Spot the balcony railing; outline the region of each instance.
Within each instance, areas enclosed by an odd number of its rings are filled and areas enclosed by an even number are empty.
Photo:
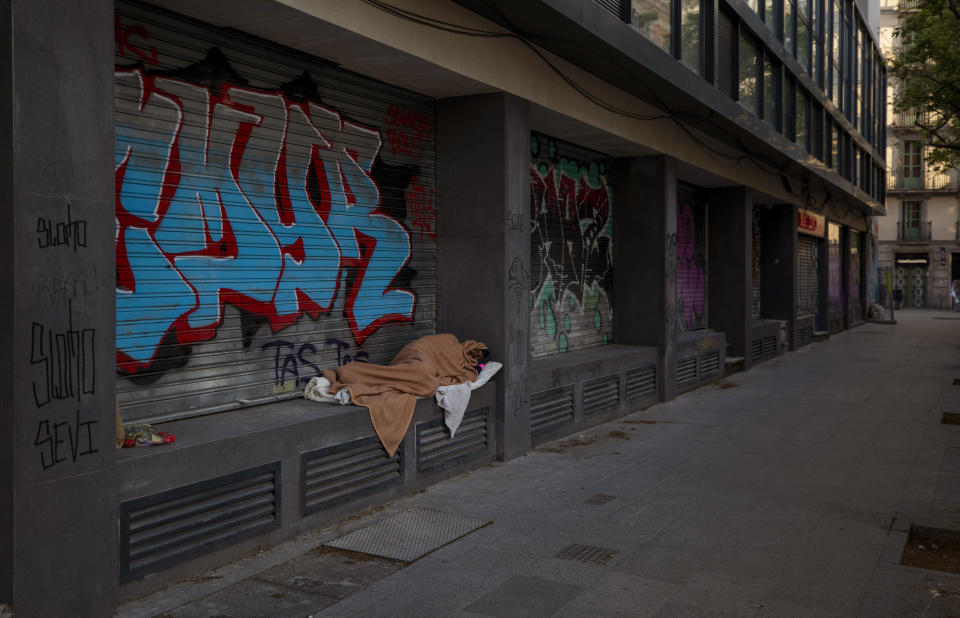
[[[906,110],[894,112],[892,120],[892,125],[896,128],[904,128],[917,127],[918,123],[927,126],[931,126],[933,117],[929,112],[918,112],[915,108]]]
[[[920,0],[899,0],[898,5],[898,10],[905,10],[920,9]]]
[[[887,171],[887,185],[888,191],[952,192],[960,190],[960,172],[953,170],[946,172],[936,172],[931,169],[924,169],[921,176],[904,176],[904,171],[901,166]]]
[[[927,241],[931,240],[932,226],[932,221],[922,222],[917,222],[912,225],[902,221],[898,221],[898,241]]]

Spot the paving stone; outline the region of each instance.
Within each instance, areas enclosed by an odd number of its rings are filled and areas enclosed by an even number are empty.
[[[581,587],[528,576],[514,576],[487,594],[464,609],[474,612],[505,618],[518,618],[548,616],[555,614],[582,591]]]
[[[292,618],[310,616],[338,602],[335,598],[300,591],[253,580],[246,580],[193,603],[182,606],[166,613],[169,618],[266,618],[280,616]]]
[[[338,550],[326,547],[318,547],[299,557],[256,576],[257,580],[339,599],[345,598],[394,573],[404,567],[401,563],[371,556]]]

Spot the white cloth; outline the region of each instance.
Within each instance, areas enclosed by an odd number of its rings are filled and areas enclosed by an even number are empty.
[[[457,429],[461,423],[470,399],[470,382],[464,382],[458,384],[439,386],[435,395],[437,404],[444,410],[444,420],[446,425],[450,431],[450,437],[453,438]]]
[[[444,411],[444,421],[450,432],[450,437],[453,438],[462,421],[470,399],[470,392],[486,384],[502,367],[502,363],[496,362],[487,362],[475,381],[438,387],[435,397],[437,403]]]
[[[304,392],[304,397],[311,400],[324,403],[337,403],[341,405],[345,405],[350,403],[350,394],[348,388],[344,388],[332,395],[329,391],[331,384],[329,380],[322,376],[318,376],[311,379],[305,387]]]

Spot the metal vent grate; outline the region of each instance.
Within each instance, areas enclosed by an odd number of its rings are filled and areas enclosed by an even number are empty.
[[[752,340],[751,345],[751,359],[755,362],[763,358],[763,342],[762,338],[757,338]]]
[[[656,396],[657,366],[653,364],[648,366],[633,369],[626,372],[626,396],[627,400],[632,400],[652,397]]]
[[[718,373],[720,369],[720,355],[718,351],[713,351],[701,355],[700,360],[700,377],[703,378]]]
[[[557,558],[599,565],[605,564],[620,552],[616,550],[594,546],[574,544],[564,548],[554,555]]]
[[[766,357],[771,356],[775,356],[777,352],[777,340],[776,335],[771,335],[763,338],[763,356]]]
[[[403,445],[392,457],[388,457],[376,435],[301,454],[301,512],[304,516],[380,490],[392,484],[401,482],[403,469]]]
[[[615,375],[584,382],[582,403],[584,416],[591,415],[618,406],[620,402],[620,375]]]
[[[677,360],[676,381],[677,385],[681,387],[697,383],[697,357],[693,355],[683,358]]]
[[[531,432],[535,434],[545,432],[570,423],[574,422],[574,396],[573,385],[566,386],[536,393],[531,396],[530,413]]]
[[[736,100],[739,81],[737,77],[736,50],[737,43],[735,22],[725,11],[721,10],[718,12],[717,33],[717,54],[718,58],[717,77],[717,89],[732,99]]]
[[[121,580],[125,582],[241,541],[279,526],[280,483],[280,461],[138,499],[121,504],[120,520],[122,553],[122,567]]]
[[[811,343],[813,339],[813,326],[806,326],[798,329],[797,336],[798,346],[803,346],[807,345]]]
[[[628,19],[628,9],[629,3],[625,0],[595,0],[596,3],[622,20]]]
[[[417,456],[417,471],[423,473],[439,471],[482,456],[488,452],[489,426],[489,407],[484,407],[466,413],[454,437],[450,438],[442,418],[416,425]]]

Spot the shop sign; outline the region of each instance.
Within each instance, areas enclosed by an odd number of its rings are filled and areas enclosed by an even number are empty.
[[[825,220],[824,216],[801,209],[798,212],[798,232],[820,237],[824,237],[825,227]]]

